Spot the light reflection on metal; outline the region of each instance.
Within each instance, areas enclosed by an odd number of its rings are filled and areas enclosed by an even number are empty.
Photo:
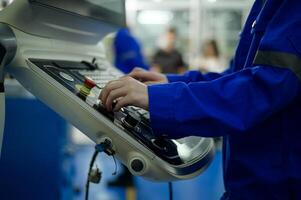
[[[0,12],[2,10],[13,2],[15,0],[0,0]]]

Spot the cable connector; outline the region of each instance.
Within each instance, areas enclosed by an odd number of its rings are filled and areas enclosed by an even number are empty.
[[[99,153],[104,152],[108,155],[113,157],[115,164],[115,171],[112,175],[116,175],[117,171],[117,165],[114,157],[115,151],[113,148],[113,146],[112,142],[108,139],[104,139],[104,141],[96,145],[94,153],[90,162],[87,180],[86,183],[86,187],[85,200],[88,200],[89,198],[89,190],[90,182],[96,184],[100,183],[102,177],[102,173],[99,169],[98,167],[97,167],[93,169],[93,166],[97,157]]]
[[[107,155],[112,156],[115,154],[115,150],[113,149],[113,145],[111,141],[109,139],[105,139],[104,141],[100,143],[95,146],[96,151],[101,152],[105,152]]]
[[[100,181],[102,177],[102,173],[97,166],[96,169],[92,169],[89,174],[88,181],[89,179],[89,182],[96,184],[100,183]]]

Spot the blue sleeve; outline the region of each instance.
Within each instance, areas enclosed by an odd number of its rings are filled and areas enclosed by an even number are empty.
[[[241,71],[223,76],[214,80],[187,84],[182,82],[172,83],[164,85],[154,85],[148,87],[149,99],[149,106],[152,126],[156,135],[165,135],[171,138],[178,138],[192,135],[208,137],[222,136],[228,134],[242,133],[262,121],[289,104],[300,94],[300,82],[293,72],[287,69],[257,66],[257,67],[245,69]]]
[[[203,74],[199,71],[189,71],[181,75],[171,74],[167,74],[167,78],[169,82],[169,83],[180,82],[190,83],[191,82],[208,81],[213,80],[221,77],[229,73],[231,71],[229,70],[226,71],[222,73],[209,73]]]

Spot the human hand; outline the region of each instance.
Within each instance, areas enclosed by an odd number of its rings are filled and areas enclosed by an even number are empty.
[[[153,84],[168,83],[168,81],[167,77],[163,74],[160,73],[147,71],[143,69],[139,68],[135,68],[128,76],[132,76],[131,77],[140,81],[143,83],[148,85]]]
[[[123,107],[128,106],[130,105],[139,107],[148,110],[149,103],[148,98],[148,96],[147,85],[144,84],[133,78],[129,76],[125,76],[115,81],[110,81],[103,89],[99,97],[99,98],[102,102],[105,108],[109,111],[117,111],[121,109]],[[116,102],[114,109],[112,105]]]

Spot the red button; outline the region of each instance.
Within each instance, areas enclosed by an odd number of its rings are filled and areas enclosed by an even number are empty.
[[[90,89],[96,86],[96,84],[91,78],[87,77],[86,77],[84,82],[84,86]]]

